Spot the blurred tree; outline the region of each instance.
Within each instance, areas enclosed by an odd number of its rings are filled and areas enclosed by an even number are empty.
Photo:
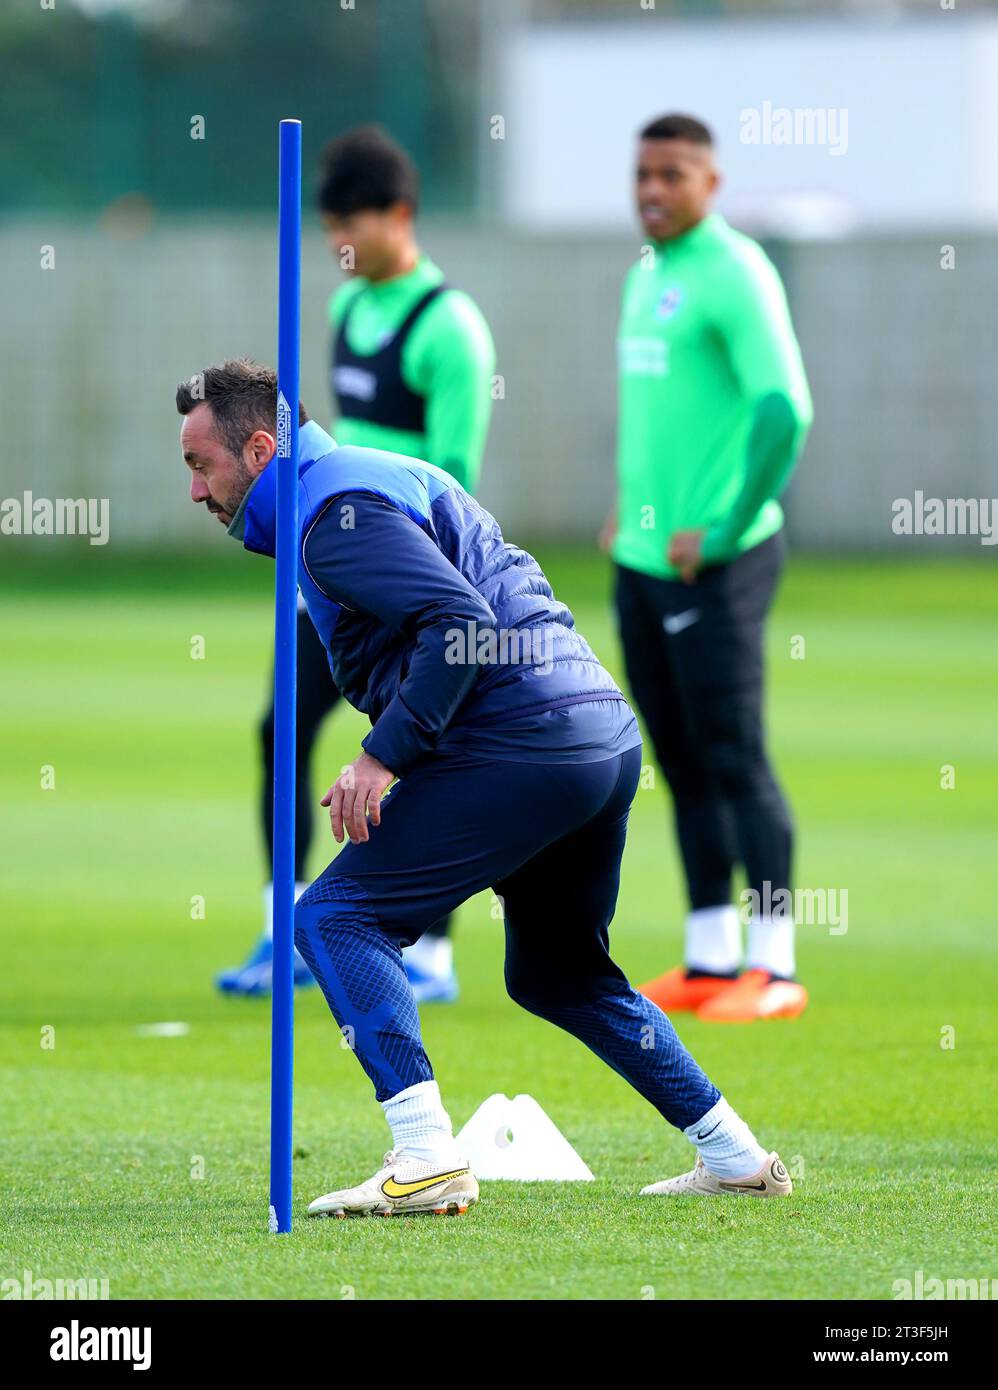
[[[272,208],[277,119],[294,114],[303,119],[306,168],[311,166],[322,143],[352,124],[379,119],[409,147],[423,170],[426,206],[452,211],[469,209],[474,196],[477,38],[474,10],[461,0],[364,0],[351,10],[336,2],[277,4],[272,0],[61,0],[54,10],[0,9],[0,74],[9,114],[0,127],[0,209],[98,210],[115,198],[141,194],[161,212]],[[204,117],[204,140],[191,139],[191,122]]]

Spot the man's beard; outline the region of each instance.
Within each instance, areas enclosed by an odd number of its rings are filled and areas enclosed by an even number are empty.
[[[241,457],[237,461],[236,471],[231,491],[225,500],[217,504],[217,509],[223,511],[231,517],[235,516],[249,489],[255,480],[255,476]]]

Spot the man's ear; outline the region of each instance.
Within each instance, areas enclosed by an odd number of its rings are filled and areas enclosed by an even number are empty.
[[[391,205],[391,216],[396,228],[404,232],[410,231],[414,223],[414,209],[409,202],[401,200]]]
[[[276,441],[273,435],[264,430],[256,430],[247,442],[250,453],[249,466],[255,475],[259,475],[274,456],[276,449]]]

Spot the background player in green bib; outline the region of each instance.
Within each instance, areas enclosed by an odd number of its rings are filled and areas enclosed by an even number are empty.
[[[685,962],[642,989],[667,1012],[693,1008],[702,1018],[727,1021],[796,1016],[806,1007],[807,993],[795,979],[793,915],[784,907],[790,883],[793,832],[790,814],[766,756],[762,715],[764,623],[781,570],[783,514],[779,503],[812,419],[808,386],[779,275],[758,244],[730,227],[710,206],[719,183],[710,131],[693,117],[674,115],[656,119],[641,132],[636,180],[637,206],[648,242],[624,284],[618,343],[619,389],[618,500],[601,537],[616,562],[616,603],[628,679],[670,787],[688,895]],[[732,875],[740,866],[753,896],[744,974],[739,913],[732,904]]]
[[[417,246],[414,221],[419,199],[418,173],[405,151],[379,127],[361,127],[332,142],[322,155],[317,192],[318,207],[335,257],[349,278],[330,297],[330,382],[337,418],[334,428],[337,442],[410,455],[443,467],[472,493],[479,475],[490,418],[495,352],[488,324],[470,296],[445,284],[443,273]],[[296,894],[307,888],[306,862],[313,824],[309,761],[322,722],[341,697],[331,679],[325,650],[299,601],[296,830]],[[448,1001],[458,996],[447,917],[403,953],[417,1002]],[[271,987],[272,886],[264,889],[264,932],[246,963],[217,977],[219,988],[228,993],[267,994]],[[272,852],[273,707],[261,727],[264,760],[261,807],[270,863]],[[296,956],[296,984],[312,982],[305,963]]]

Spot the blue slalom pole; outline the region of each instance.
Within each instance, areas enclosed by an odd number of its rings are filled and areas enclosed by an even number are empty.
[[[275,586],[275,730],[273,896],[273,957],[269,1230],[279,1233],[290,1233],[292,1221],[292,1129],[294,1001],[293,962],[297,647],[298,498],[301,234],[301,122],[285,118],[279,126],[279,238],[276,573]]]

